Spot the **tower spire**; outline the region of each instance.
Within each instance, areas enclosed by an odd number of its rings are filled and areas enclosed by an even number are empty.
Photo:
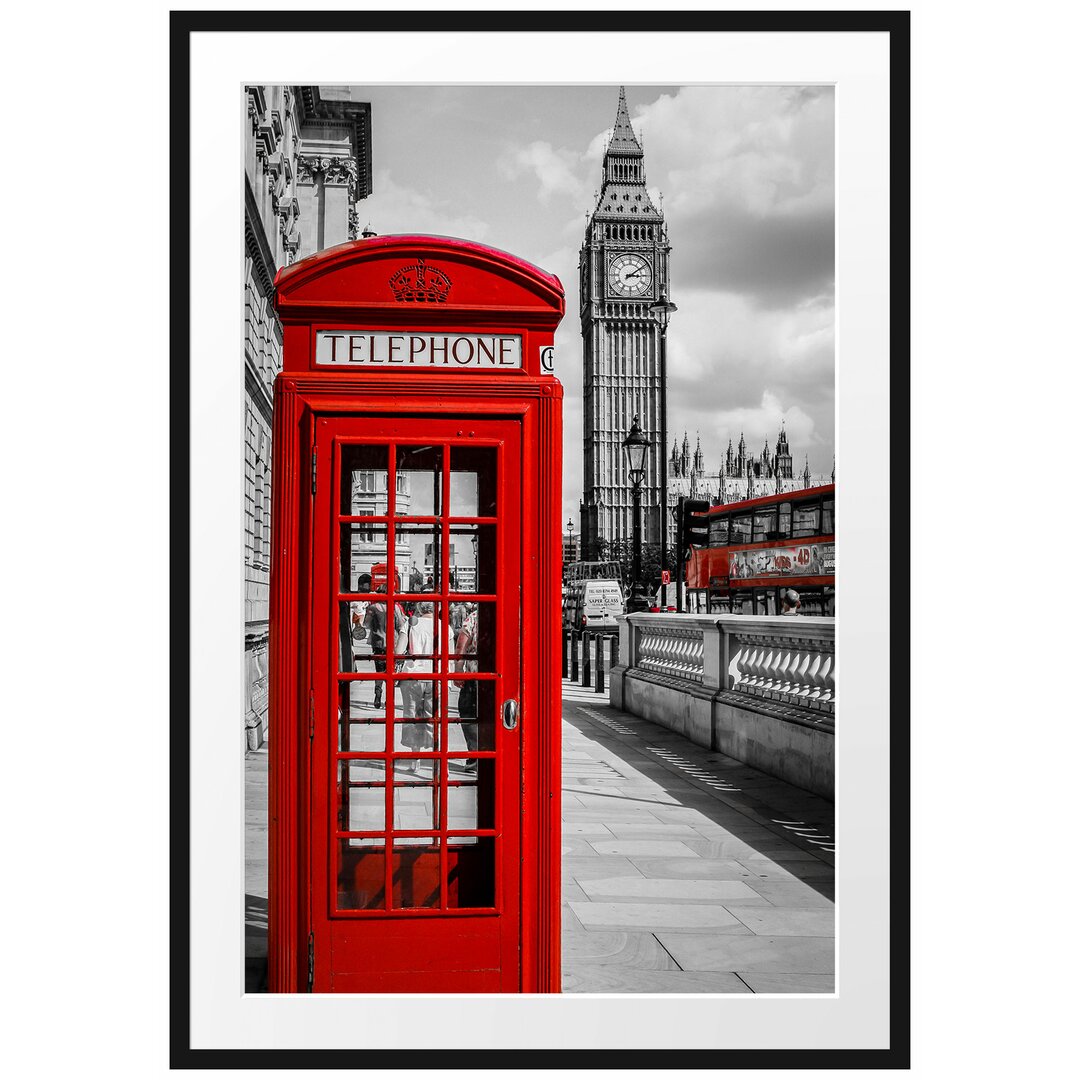
[[[630,153],[643,154],[642,147],[633,129],[629,115],[624,86],[620,86],[620,90],[615,124],[611,140],[608,145],[607,153]]]

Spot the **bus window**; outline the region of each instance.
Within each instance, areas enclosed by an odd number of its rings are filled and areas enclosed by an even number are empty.
[[[823,508],[822,533],[826,534],[830,534],[834,533],[834,502],[832,498],[823,499]]]
[[[752,540],[756,542],[776,538],[778,532],[777,517],[777,512],[775,508],[768,508],[755,512],[753,518],[753,525]]]
[[[795,507],[793,515],[793,537],[799,537],[813,536],[820,534],[820,505],[817,501]]]
[[[720,546],[729,544],[729,519],[727,515],[722,515],[711,520],[709,524],[709,546]]]
[[[738,516],[733,518],[731,524],[731,533],[730,542],[734,544],[751,543],[753,519],[751,514]]]
[[[782,503],[779,507],[779,526],[778,530],[780,538],[790,538],[792,534],[792,508],[791,503]]]

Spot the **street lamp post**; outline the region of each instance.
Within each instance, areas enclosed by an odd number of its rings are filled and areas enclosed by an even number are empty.
[[[627,602],[627,612],[646,611],[650,605],[648,599],[644,594],[641,579],[641,547],[640,506],[641,486],[645,473],[645,460],[650,448],[650,441],[640,428],[637,415],[635,414],[630,432],[622,444],[627,456],[629,477],[631,481],[633,494],[632,514],[633,578],[631,595]]]
[[[569,541],[569,561],[574,561],[573,536],[573,523],[572,518],[568,518],[566,525],[568,531]],[[563,576],[565,581],[566,573],[565,567],[568,560],[564,556],[564,569]]]
[[[649,307],[649,312],[657,316],[660,328],[659,352],[660,366],[660,441],[661,449],[660,474],[660,566],[662,571],[667,569],[668,502],[667,497],[668,478],[667,471],[666,374],[666,335],[670,316],[678,307],[667,299],[666,288],[662,287],[658,300]],[[667,611],[667,584],[662,584],[662,608]]]

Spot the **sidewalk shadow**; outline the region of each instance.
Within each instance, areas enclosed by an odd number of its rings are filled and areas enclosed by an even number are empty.
[[[268,988],[267,977],[267,949],[268,903],[267,898],[245,894],[245,993],[266,993]]]
[[[705,789],[694,787],[692,797],[685,803],[683,792],[671,791],[665,785],[665,790],[678,801],[671,803],[651,800],[645,795],[610,794],[589,790],[588,794],[611,800],[611,806],[626,800],[638,804],[652,801],[658,811],[690,806],[732,837],[755,850],[757,859],[767,860],[779,868],[775,876],[764,868],[746,867],[749,872],[759,874],[762,880],[778,884],[795,879],[830,901],[835,903],[835,873],[833,865],[792,843],[782,827],[770,831],[791,850],[785,853],[757,851],[762,823],[743,814],[738,805],[722,801]],[[698,745],[675,732],[640,717],[634,717],[634,722],[654,728],[667,744],[677,739],[685,747],[684,754],[690,758],[724,758],[735,763],[739,769],[749,770],[775,785],[783,785],[790,793],[792,801],[805,807],[808,800],[820,801],[818,824],[827,816],[830,835],[834,835],[833,807],[827,801],[726,756]],[[582,736],[615,749],[621,753],[642,754],[647,759],[652,759],[651,753],[633,747],[601,725],[571,717],[564,709],[563,720]],[[769,816],[788,822],[800,810],[784,810],[784,800],[777,800],[778,805],[768,805]],[[750,856],[716,854],[705,858],[727,859],[745,865]],[[665,770],[652,778],[664,787],[665,777],[676,779],[678,775]],[[718,769],[712,771],[717,779],[723,779],[724,770]],[[575,791],[564,780],[563,789],[572,795]],[[767,812],[761,806],[753,808],[760,814]],[[593,707],[610,707],[599,701]]]

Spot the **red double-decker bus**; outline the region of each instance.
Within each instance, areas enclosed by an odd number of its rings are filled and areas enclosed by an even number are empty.
[[[706,513],[709,525],[708,545],[694,550],[687,565],[687,610],[694,613],[781,614],[780,593],[791,587],[800,594],[800,614],[835,616],[835,485],[830,484],[713,507]]]

